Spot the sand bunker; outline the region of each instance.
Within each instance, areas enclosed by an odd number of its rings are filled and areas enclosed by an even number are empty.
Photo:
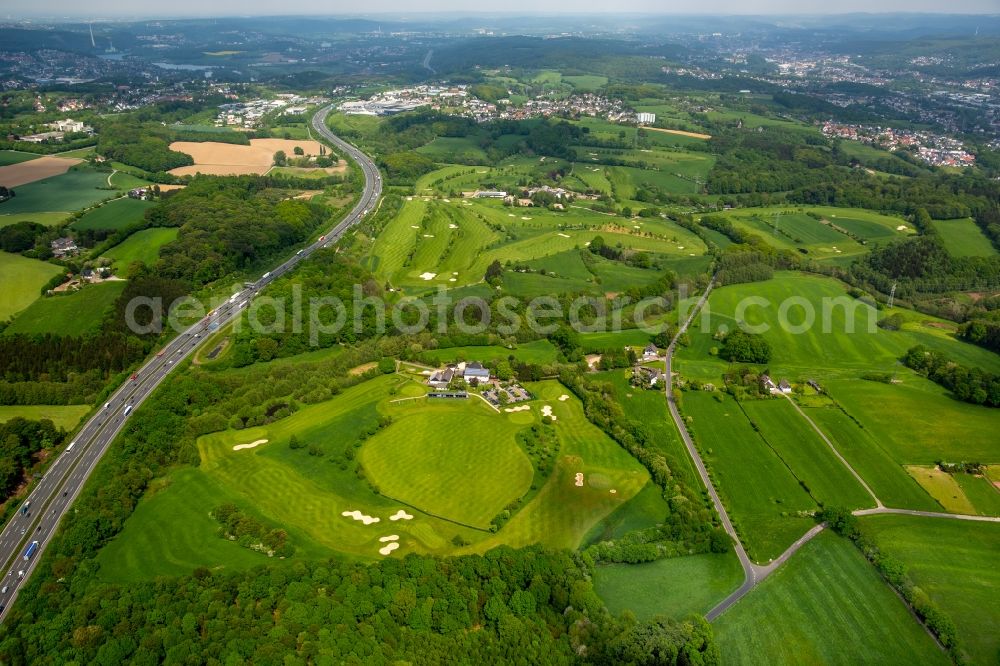
[[[900,225],[896,227],[897,232],[898,231],[903,231],[907,230],[908,227],[905,225]]]
[[[617,492],[617,490],[615,489],[610,489],[609,493],[612,494],[616,494]]]
[[[526,216],[522,216],[521,219],[524,220],[530,220],[533,218]]]
[[[571,236],[567,234],[561,233],[556,234],[561,237],[568,238],[572,237]]]
[[[435,273],[429,272],[425,272],[419,275],[419,277],[424,280],[427,281],[431,280],[435,278],[437,274]]]
[[[458,227],[459,226],[453,223],[450,223],[448,228],[451,229],[457,229]]]
[[[264,174],[272,167],[274,155],[277,151],[284,151],[289,157],[294,157],[294,147],[301,147],[305,155],[314,156],[319,155],[321,144],[313,140],[251,139],[249,145],[230,144],[215,142],[174,142],[170,144],[170,149],[188,154],[194,159],[195,165],[176,168],[169,172],[175,175],[191,175],[198,173],[218,175]]]
[[[575,474],[575,486],[580,487],[584,487],[584,474],[581,472]]]
[[[384,556],[387,556],[399,547],[399,543],[394,541],[387,544],[383,547],[379,549],[379,553]]]
[[[557,418],[552,412],[552,407],[549,405],[544,405],[541,410],[542,415],[549,417],[556,422]]]
[[[11,188],[65,173],[73,166],[82,162],[81,159],[46,156],[27,161],[0,167],[0,184]]]
[[[233,446],[233,450],[236,451],[246,449],[250,449],[266,443],[270,440],[266,439],[260,439],[253,442],[244,444],[240,444]]]
[[[389,517],[390,521],[407,520],[413,519],[413,516],[402,509],[399,509],[396,513]]]
[[[379,541],[384,543],[387,542],[394,541],[398,541],[399,537],[398,535],[392,534],[394,535],[389,535],[381,537],[380,537]]]
[[[341,516],[349,517],[357,521],[363,522],[363,524],[367,525],[380,522],[380,518],[369,516],[357,510],[347,511],[342,512]]]
[[[443,201],[447,203],[450,203],[451,201],[450,199],[446,198],[444,198]]]
[[[523,411],[530,410],[530,405],[521,405],[514,407],[504,409],[505,412],[518,412]]]
[[[561,402],[564,402],[569,399],[570,396],[567,394],[563,394],[557,399]]]

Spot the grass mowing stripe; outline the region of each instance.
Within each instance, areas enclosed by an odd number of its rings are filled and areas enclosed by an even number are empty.
[[[948,664],[949,660],[901,601],[851,543],[829,532],[823,532],[808,543],[784,565],[739,602],[716,620],[714,624],[724,663],[757,664],[857,664],[859,654],[873,663]]]

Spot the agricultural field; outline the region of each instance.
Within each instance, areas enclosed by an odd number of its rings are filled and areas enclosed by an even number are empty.
[[[860,520],[863,530],[870,535],[884,552],[903,562],[911,579],[956,625],[962,650],[973,664],[993,664],[1000,649],[1000,636],[995,629],[1000,623],[1000,607],[996,602],[996,592],[1000,587],[1000,570],[997,566],[997,554],[1000,550],[1000,524],[960,521],[890,515],[865,517]]]
[[[61,272],[60,268],[52,264],[0,251],[0,283],[3,287],[0,291],[0,321],[7,319],[26,308],[39,298],[41,289],[48,281]]]
[[[996,250],[992,244],[972,218],[961,218],[948,220],[932,220],[931,224],[938,232],[946,248],[951,255],[956,257],[975,256],[992,256],[996,254]]]
[[[912,346],[920,344],[943,351],[958,361],[996,371],[1000,370],[1000,356],[981,348],[957,340],[938,329],[938,322],[931,317],[909,313],[901,331],[889,331],[875,326],[880,313],[873,308],[847,295],[845,285],[833,279],[806,273],[777,272],[772,280],[724,287],[712,291],[706,313],[699,315],[691,325],[691,346],[678,350],[678,370],[716,382],[726,364],[709,354],[720,343],[711,336],[723,325],[731,329],[737,322],[738,313],[747,325],[768,327],[763,335],[773,349],[769,367],[776,379],[786,375],[790,381],[841,377],[856,377],[865,372],[876,371],[893,372],[897,370],[897,360]],[[766,303],[747,301],[748,297],[767,299]],[[814,314],[813,325],[809,326],[808,310]],[[780,314],[784,303],[784,324]],[[742,301],[743,313],[736,312]],[[905,377],[913,377],[913,373],[905,371]],[[824,316],[824,302],[829,314]]]
[[[479,399],[434,402],[423,397],[424,387],[400,375],[387,375],[354,386],[329,401],[307,407],[267,426],[213,433],[197,440],[202,463],[196,468],[181,468],[156,483],[119,536],[101,552],[102,575],[113,580],[136,580],[202,566],[242,567],[265,562],[268,558],[216,537],[217,526],[205,510],[231,501],[268,523],[287,529],[292,544],[307,557],[322,557],[334,551],[365,559],[378,558],[382,535],[399,535],[399,554],[421,553],[482,552],[501,543],[519,546],[537,542],[554,547],[576,548],[597,523],[626,504],[650,482],[645,469],[583,417],[582,406],[554,381],[528,386],[539,399],[528,404],[528,411],[498,412]],[[539,420],[541,404],[552,408],[560,455],[551,476],[541,478],[513,436]],[[495,535],[484,527],[495,514],[521,495],[524,503]],[[378,420],[391,417],[391,425],[377,429]],[[587,481],[581,488],[574,481],[579,471]],[[390,521],[401,510],[413,518]],[[354,471],[359,462],[367,482]],[[377,484],[382,494],[375,494],[367,483]],[[357,510],[358,520],[341,514]],[[293,435],[302,447],[289,447]],[[162,548],[162,557],[147,557]]]
[[[40,156],[36,154],[11,150],[0,150],[0,167],[22,163],[39,158]],[[0,184],[6,185],[5,182],[0,181]]]
[[[938,460],[973,460],[991,462],[1000,459],[1000,446],[995,435],[1000,424],[1000,416],[995,409],[960,402],[949,397],[946,391],[926,379],[914,376],[899,384],[886,384],[855,379],[834,379],[825,386],[831,395],[851,417],[861,423],[897,463],[909,465],[933,465]]]
[[[861,654],[865,662],[891,664],[949,664],[950,660],[850,541],[824,531],[808,543],[779,569],[713,623],[724,663],[800,664],[805,663],[846,664],[857,663]]]
[[[112,230],[117,231],[142,220],[146,210],[155,206],[154,202],[145,201],[129,198],[121,198],[89,211],[73,223],[72,227],[76,229],[89,229]]]
[[[290,157],[294,157],[294,148],[301,147],[307,156],[320,155],[320,143],[307,139],[273,139],[250,139],[250,145],[245,145],[210,142],[175,142],[170,144],[170,149],[190,155],[194,159],[195,165],[175,168],[169,172],[175,175],[193,175],[197,173],[212,175],[264,174],[273,166],[274,154],[278,151],[283,151]]]
[[[663,559],[648,563],[603,565],[596,568],[594,576],[594,588],[614,615],[629,610],[641,621],[647,621],[658,615],[681,619],[692,613],[705,614],[743,582],[743,572],[734,553],[722,554],[703,554]]]
[[[781,398],[741,402],[740,406],[759,434],[819,504],[854,509],[875,507],[875,501],[812,428],[805,421],[790,402]]]
[[[0,214],[0,227],[2,227],[24,221],[31,221],[46,226],[54,226],[60,224],[70,215],[66,212],[32,212],[34,213],[16,214]]]
[[[79,164],[82,160],[50,156],[44,156],[34,159],[11,161],[9,157],[5,164],[0,165],[0,183],[9,188],[18,188],[23,185],[66,173],[72,167]]]
[[[121,243],[106,251],[103,256],[113,260],[115,270],[119,273],[124,273],[133,262],[139,261],[149,266],[154,265],[158,258],[160,247],[174,240],[177,236],[178,228],[151,228],[134,233]]]
[[[56,427],[72,431],[78,425],[80,421],[91,409],[91,405],[0,405],[0,423],[19,417],[31,420],[41,420],[46,419],[51,420]]]
[[[97,330],[124,289],[126,281],[109,281],[98,284],[88,285],[77,292],[40,298],[19,314],[3,334],[23,333],[28,334],[66,334],[71,332],[75,335],[86,334]]]
[[[908,472],[921,486],[930,495],[947,511],[967,515],[977,515],[1000,516],[1000,492],[985,476],[962,473],[951,474],[935,466],[910,465],[906,468]]]
[[[818,509],[817,503],[806,491],[784,461],[753,428],[736,401],[729,397],[702,391],[684,393],[681,411],[690,419],[700,451],[716,487],[749,554],[754,560],[765,563],[779,555],[814,524],[809,514]]]
[[[803,411],[813,420],[886,506],[928,511],[939,511],[943,508],[923,489],[889,453],[886,449],[867,429],[862,427],[839,408],[831,405],[811,407],[803,404]]]
[[[116,192],[108,188],[107,174],[82,167],[78,167],[61,175],[57,175],[23,185],[17,188],[15,197],[0,205],[0,215],[18,215],[56,211],[76,211],[108,198],[115,196]]]

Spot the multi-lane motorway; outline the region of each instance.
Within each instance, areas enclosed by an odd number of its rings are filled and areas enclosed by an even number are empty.
[[[315,113],[312,123],[315,132],[351,158],[361,169],[365,178],[364,189],[359,201],[349,214],[317,240],[240,291],[198,323],[178,335],[144,365],[123,385],[119,387],[95,415],[88,421],[54,462],[24,502],[16,515],[0,533],[0,578],[0,622],[4,619],[17,596],[20,586],[31,574],[51,537],[98,462],[116,436],[133,416],[133,412],[180,362],[191,354],[205,338],[207,333],[233,320],[260,289],[290,270],[317,250],[334,242],[377,205],[382,189],[381,175],[372,160],[358,149],[337,137],[326,127],[325,120],[332,107],[328,106]],[[37,551],[25,561],[24,554],[34,541],[38,542]]]

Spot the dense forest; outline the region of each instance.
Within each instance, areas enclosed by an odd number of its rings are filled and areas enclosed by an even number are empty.
[[[22,481],[26,470],[30,468],[34,462],[34,455],[43,449],[59,444],[65,436],[65,430],[55,427],[51,420],[45,419],[38,421],[28,420],[21,417],[16,417],[0,424],[0,500],[6,500]]]
[[[1000,376],[977,367],[969,367],[956,363],[940,352],[929,350],[921,344],[908,350],[902,360],[906,366],[920,373],[949,390],[960,400],[976,404],[1000,408]]]

